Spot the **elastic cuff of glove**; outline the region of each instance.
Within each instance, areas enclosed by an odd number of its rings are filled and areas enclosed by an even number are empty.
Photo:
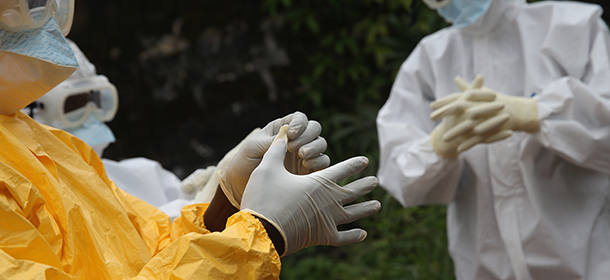
[[[219,184],[224,194],[229,201],[236,209],[240,209],[240,200],[239,202],[235,199],[235,195],[233,193],[232,188],[228,187],[226,181],[226,172],[224,169],[220,169],[219,171],[218,169],[217,175],[219,180]]]
[[[247,212],[256,217],[263,219],[269,223],[276,228],[276,229],[280,234],[284,242],[284,251],[280,256],[280,257],[284,257],[288,253],[288,249],[289,249],[286,236],[284,232],[279,225],[278,225],[274,222],[263,215],[253,210],[249,209],[243,209],[239,211],[242,211]]]
[[[522,100],[524,109],[523,114],[522,120],[525,120],[519,125],[520,129],[519,130],[531,133],[535,132],[539,130],[538,109],[537,101],[532,98],[525,98]]]

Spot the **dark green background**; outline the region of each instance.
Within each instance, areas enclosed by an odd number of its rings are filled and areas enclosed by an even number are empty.
[[[328,153],[334,163],[354,155],[367,155],[372,163],[363,175],[376,174],[378,151],[375,124],[376,113],[386,100],[397,69],[420,39],[447,24],[419,0],[413,6],[410,0],[329,0],[133,1],[116,0],[96,1],[77,0],[74,26],[69,37],[75,41],[103,75],[118,87],[120,98],[119,113],[110,125],[118,140],[106,150],[105,157],[116,159],[143,156],[156,160],[182,178],[194,170],[215,163],[253,128],[297,110],[323,123],[323,135],[329,142]],[[404,209],[383,190],[379,188],[365,198],[379,199],[384,206],[379,214],[351,225],[365,228],[370,234],[363,243],[340,248],[321,246],[307,249],[283,259],[282,279],[453,279],[453,267],[448,255],[445,227],[445,206],[435,206]],[[593,1],[608,6],[606,1]]]

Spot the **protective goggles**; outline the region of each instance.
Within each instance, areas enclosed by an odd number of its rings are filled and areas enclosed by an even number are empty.
[[[118,94],[116,88],[108,80],[105,76],[101,75],[77,79],[70,79],[65,81],[40,98],[37,102],[33,111],[34,118],[43,123],[62,129],[69,129],[79,127],[93,114],[102,122],[107,122],[113,119],[118,109]]]
[[[68,34],[72,25],[74,10],[74,0],[2,0],[0,3],[0,29],[7,30],[13,32],[21,32],[36,29],[41,27],[53,16],[64,36]]]
[[[438,9],[448,5],[452,0],[423,0],[424,3],[428,5],[431,9]]]

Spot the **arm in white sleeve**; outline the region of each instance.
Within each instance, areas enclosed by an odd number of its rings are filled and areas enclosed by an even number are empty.
[[[606,25],[600,19],[593,25],[595,30],[586,37],[591,37],[590,44],[583,44],[584,52],[590,54],[584,59],[570,58],[575,60],[573,64],[581,64],[586,65],[581,80],[570,76],[561,78],[552,82],[536,98],[538,105],[540,129],[536,134],[536,138],[543,145],[568,161],[578,166],[598,171],[610,175],[610,42]]]
[[[438,155],[431,146],[430,135],[436,124],[429,117],[431,110],[429,106],[434,99],[433,76],[430,63],[423,48],[419,45],[401,67],[393,86],[389,98],[377,116],[377,123],[380,147],[380,168],[378,172],[378,177],[382,186],[389,192],[405,207],[410,206],[428,204],[447,204],[452,200],[455,193],[462,169],[462,161],[458,159],[445,159]]]

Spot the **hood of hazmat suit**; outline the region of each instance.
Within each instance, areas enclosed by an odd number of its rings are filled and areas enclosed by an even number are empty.
[[[447,219],[450,253],[454,262],[457,279],[602,279],[610,276],[610,203],[610,52],[608,28],[601,18],[602,11],[599,6],[572,2],[546,1],[529,4],[522,0],[494,0],[487,11],[474,23],[465,27],[448,27],[423,39],[400,68],[388,99],[377,118],[381,155],[379,174],[380,184],[403,205],[449,204]],[[432,149],[430,134],[437,124],[430,119],[432,101],[459,91],[453,80],[458,75],[470,81],[478,74],[483,75],[487,87],[512,96],[533,97],[538,105],[539,130],[533,133],[517,132],[507,139],[489,144],[480,144],[462,153],[455,159],[444,159]]]

